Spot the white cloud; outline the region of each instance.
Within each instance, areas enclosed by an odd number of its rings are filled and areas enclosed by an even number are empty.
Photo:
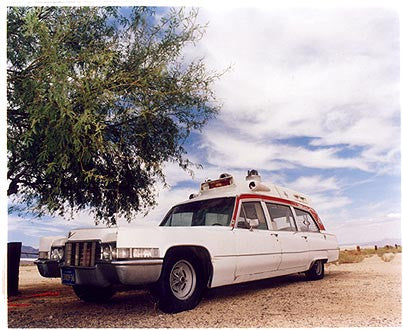
[[[401,207],[387,200],[378,200],[370,203],[366,203],[354,201],[354,202],[338,209],[334,209],[324,210],[320,215],[324,221],[326,229],[337,235],[338,239],[342,244],[351,243],[362,243],[374,241],[379,241],[385,239],[401,239],[401,230],[400,213],[395,211]]]
[[[325,222],[326,228],[337,236],[339,243],[343,244],[354,243],[364,243],[374,241],[380,241],[386,239],[394,239],[399,240],[401,237],[401,228],[400,219],[392,219],[386,220],[384,215],[369,215],[365,218],[350,218],[346,219],[340,218],[336,220],[330,220]]]
[[[310,167],[349,167],[369,171],[382,172],[384,168],[396,170],[399,162],[400,130],[396,120],[399,116],[399,46],[398,17],[396,13],[382,9],[343,9],[322,10],[306,9],[270,10],[270,8],[244,9],[201,10],[202,19],[211,22],[200,47],[192,51],[204,54],[211,67],[222,68],[232,62],[234,68],[217,83],[217,93],[224,103],[220,125],[229,131],[225,144],[221,141],[215,141],[217,135],[211,131],[206,132],[206,144],[215,142],[208,159],[217,165],[227,154],[215,154],[216,150],[231,149],[228,144],[239,144],[239,150],[246,149],[235,136],[249,141],[254,140],[265,141],[265,151],[261,146],[256,146],[250,158],[258,164],[264,163],[273,170],[286,165],[269,155],[274,139],[296,137],[313,137],[312,145],[324,147],[314,152],[300,148],[289,148],[281,143],[287,162],[291,160],[290,151],[295,155],[294,163]],[[344,159],[337,153],[344,150],[333,147],[341,144],[362,149],[354,160]],[[239,159],[236,166],[246,166]],[[330,162],[325,161],[330,155]]]
[[[390,213],[386,215],[387,218],[398,219],[400,220],[401,216],[401,214],[399,213]]]
[[[330,195],[324,194],[311,194],[310,196],[312,200],[312,202],[315,208],[319,213],[320,214],[322,214],[322,212],[332,210],[332,211],[337,213],[337,210],[347,206],[353,202],[347,197],[345,196]]]
[[[148,213],[145,217],[139,216],[128,226],[132,225],[147,224],[156,225],[160,223],[170,208],[176,204],[187,200],[190,194],[197,192],[195,189],[187,188],[173,188],[169,189],[161,189],[159,195],[157,199],[158,205]],[[123,220],[117,224],[126,226],[128,224]]]
[[[302,191],[308,194],[317,193],[321,192],[336,191],[340,189],[341,185],[335,177],[330,177],[326,178],[319,175],[312,176],[304,176],[300,177],[296,180],[287,184],[291,189],[298,191]]]
[[[38,237],[42,236],[43,232],[51,232],[57,234],[63,234],[63,229],[60,228],[60,226],[53,224],[49,225],[45,223],[40,223],[28,220],[28,219],[21,218],[14,216],[8,216],[8,231],[19,231],[23,232],[26,236]]]
[[[254,167],[270,171],[297,167],[326,168],[353,168],[363,170],[368,170],[367,164],[360,157],[342,158],[338,157],[339,148],[324,148],[313,150],[308,149],[304,147],[278,143],[269,140],[267,141],[249,139],[241,137],[237,134],[216,132],[215,130],[206,130],[205,135],[205,141],[203,145],[207,152],[207,159],[209,163],[218,166],[223,166],[229,168],[247,168]]]

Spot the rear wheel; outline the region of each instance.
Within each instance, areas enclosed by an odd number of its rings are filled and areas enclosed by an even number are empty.
[[[310,269],[309,270],[305,272],[305,274],[308,280],[318,280],[323,278],[324,276],[324,262],[321,260],[316,260],[312,265]]]
[[[111,287],[101,287],[82,285],[76,285],[72,288],[79,299],[88,302],[105,302],[111,299],[114,294],[115,294],[115,290]]]
[[[158,283],[153,289],[154,293],[156,293],[158,297],[158,306],[163,312],[170,313],[175,313],[192,309],[197,306],[201,299],[204,286],[203,273],[197,258],[189,253],[182,253],[177,255],[173,254],[169,255],[165,261],[164,264],[161,276]]]

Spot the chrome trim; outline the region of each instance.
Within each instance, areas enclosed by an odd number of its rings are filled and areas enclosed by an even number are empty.
[[[271,253],[267,253],[261,252],[263,253],[245,254],[223,255],[217,255],[213,257],[240,257],[251,256],[270,255],[276,255],[289,254],[300,253],[317,252],[338,251],[341,249],[339,248],[334,248],[330,249],[317,249],[313,250],[295,251],[286,251]]]
[[[35,261],[34,259],[34,264],[46,264],[51,262],[55,262],[57,261],[46,259],[36,259]]]
[[[129,266],[134,265],[160,265],[163,263],[163,259],[162,258],[160,259],[146,259],[130,260],[126,260],[112,261],[111,264],[114,265],[121,265],[119,266],[125,265]]]
[[[104,287],[116,284],[131,285],[142,285],[154,283],[159,279],[162,269],[163,259],[140,260],[131,260],[115,261],[107,263],[97,263],[93,268],[61,266],[64,268],[73,268],[75,271],[75,285],[88,285]]]
[[[94,267],[96,262],[98,258],[97,253],[97,248],[100,242],[96,240],[91,240],[89,241],[67,241],[65,245],[64,254],[64,258],[61,259],[64,260],[64,266],[77,267]]]
[[[45,277],[50,278],[60,277],[60,273],[59,262],[55,260],[48,260],[50,259],[45,260],[41,259],[38,259],[34,261],[35,266],[36,265],[41,276]]]

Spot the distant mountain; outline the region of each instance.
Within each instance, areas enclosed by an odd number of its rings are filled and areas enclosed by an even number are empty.
[[[23,245],[21,249],[21,258],[37,258],[38,256],[39,250],[30,246],[25,246]]]

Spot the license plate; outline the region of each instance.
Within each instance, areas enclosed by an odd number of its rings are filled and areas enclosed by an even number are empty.
[[[75,270],[72,268],[62,268],[61,276],[62,278],[62,284],[69,285],[75,285],[76,281],[75,274]]]

